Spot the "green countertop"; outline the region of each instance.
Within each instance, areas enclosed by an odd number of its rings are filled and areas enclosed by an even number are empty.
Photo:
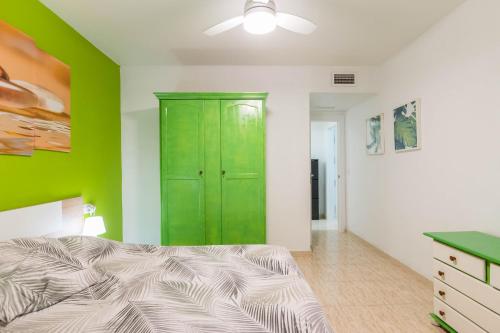
[[[425,235],[434,239],[434,240],[449,246],[456,248],[465,252],[481,258],[492,263],[499,264],[500,266],[500,238],[498,237],[475,231],[465,231],[463,232],[426,232]]]

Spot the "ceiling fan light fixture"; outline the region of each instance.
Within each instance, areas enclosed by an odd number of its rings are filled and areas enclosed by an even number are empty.
[[[252,34],[261,35],[269,33],[275,30],[277,25],[276,13],[271,8],[263,7],[257,7],[249,10],[245,13],[244,24],[244,28],[247,32]]]
[[[207,36],[214,36],[230,30],[242,25],[247,32],[251,34],[262,35],[269,33],[275,30],[277,26],[289,31],[300,34],[305,35],[311,34],[316,29],[316,25],[310,21],[299,16],[278,11],[274,0],[247,0],[245,4],[244,14],[224,21],[204,31]]]

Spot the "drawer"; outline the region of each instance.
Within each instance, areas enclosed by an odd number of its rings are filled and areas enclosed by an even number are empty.
[[[488,332],[500,332],[500,316],[492,311],[454,289],[453,288],[434,278],[434,296],[438,299],[444,302],[458,312]]]
[[[500,290],[495,289],[489,285],[474,278],[437,260],[434,260],[433,267],[433,277],[443,282],[487,307],[500,315]]]
[[[490,282],[492,286],[500,290],[500,265],[490,264]]]
[[[433,256],[437,259],[474,277],[485,282],[486,278],[486,264],[484,260],[445,245],[438,242],[433,242]]]
[[[487,333],[485,331],[475,324],[447,305],[443,302],[436,298],[434,298],[434,314],[436,315],[454,329],[458,332],[463,333]]]

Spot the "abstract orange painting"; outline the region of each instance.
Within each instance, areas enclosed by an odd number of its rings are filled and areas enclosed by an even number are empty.
[[[32,155],[34,149],[69,152],[71,148],[71,134],[70,85],[71,81],[70,68],[54,57],[39,49],[30,37],[10,26],[0,20],[0,154]]]

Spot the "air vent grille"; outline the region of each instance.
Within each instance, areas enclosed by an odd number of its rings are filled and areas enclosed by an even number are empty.
[[[333,73],[333,79],[332,81],[334,86],[344,86],[346,85],[351,86],[356,85],[356,75],[353,73]]]

